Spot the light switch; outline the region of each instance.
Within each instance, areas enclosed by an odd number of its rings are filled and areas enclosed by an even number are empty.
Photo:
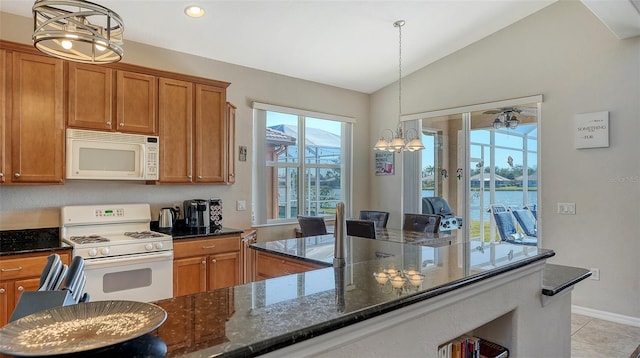
[[[245,211],[246,209],[246,201],[244,200],[238,200],[237,203],[237,211]]]
[[[557,213],[560,214],[575,215],[576,213],[576,208],[575,203],[557,203]]]

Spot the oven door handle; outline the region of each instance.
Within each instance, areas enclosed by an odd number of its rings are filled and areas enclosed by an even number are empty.
[[[112,257],[93,259],[85,259],[85,270],[92,269],[120,266],[130,264],[141,264],[162,261],[173,261],[173,251],[165,251],[158,253],[147,253],[143,254],[127,255]]]

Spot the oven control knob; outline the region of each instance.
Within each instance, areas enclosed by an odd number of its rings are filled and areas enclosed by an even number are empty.
[[[153,245],[152,243],[148,243],[145,245],[145,249],[148,251],[154,250],[153,249]]]
[[[95,257],[97,254],[97,250],[95,248],[91,248],[88,252],[88,255],[92,257]]]
[[[103,247],[105,248],[100,248],[100,254],[104,255],[108,255],[110,251],[108,247]]]
[[[155,249],[160,250],[163,248],[163,243],[159,242],[154,244]]]

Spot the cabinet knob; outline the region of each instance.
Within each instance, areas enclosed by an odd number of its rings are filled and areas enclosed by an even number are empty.
[[[234,177],[235,176],[234,173],[230,173],[229,175],[230,177]]]
[[[111,125],[111,121],[107,121],[106,124],[106,126],[110,127]]]
[[[4,294],[6,291],[4,288],[0,288],[0,294]]]
[[[4,174],[2,173],[0,173],[0,178],[4,177]]]
[[[204,265],[206,265],[206,261],[204,259],[201,263]]]
[[[198,176],[198,179],[202,179],[202,176]]]
[[[19,178],[21,176],[20,173],[16,173],[13,175],[17,178]]]
[[[24,287],[23,286],[19,286],[18,285],[17,290],[21,292],[24,291]]]
[[[124,125],[124,123],[122,122],[118,124],[120,125],[118,126],[123,127]]]
[[[217,260],[216,259],[212,259],[212,261],[211,262],[215,264],[216,262],[217,264]]]
[[[190,181],[192,178],[192,177],[193,176],[189,175],[187,176]]]

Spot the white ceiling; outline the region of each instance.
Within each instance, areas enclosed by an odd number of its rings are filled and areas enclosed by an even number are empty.
[[[259,1],[179,0],[92,0],[118,13],[125,22],[125,63],[126,59],[126,41],[134,41],[248,67],[367,93],[373,92],[397,80],[398,76],[398,30],[392,24],[402,18],[406,23],[402,30],[403,77],[499,30],[551,4],[557,0],[498,0],[349,1],[341,0],[326,1],[263,0]],[[31,17],[32,0],[0,0],[0,11]],[[197,19],[188,18],[183,11],[187,5],[197,3],[206,9],[205,17]]]

